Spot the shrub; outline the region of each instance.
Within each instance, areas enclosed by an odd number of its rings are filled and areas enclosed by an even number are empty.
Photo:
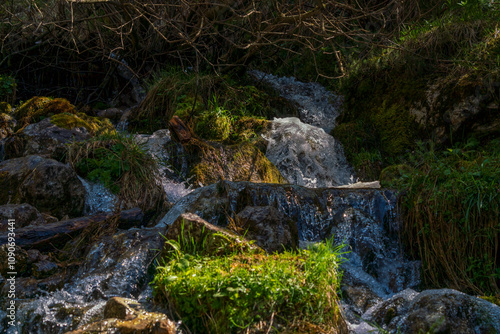
[[[182,251],[172,252],[168,263],[158,268],[153,284],[157,300],[170,302],[191,331],[199,333],[229,333],[242,332],[246,329],[257,328],[273,329],[280,332],[284,332],[295,326],[307,326],[316,329],[308,332],[336,332],[342,322],[336,296],[341,276],[338,265],[341,261],[340,247],[333,247],[332,242],[328,241],[307,250],[271,255],[259,253],[237,253],[223,257],[210,257],[190,254]]]

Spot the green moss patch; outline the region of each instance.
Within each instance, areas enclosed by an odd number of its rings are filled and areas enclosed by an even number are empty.
[[[54,115],[63,113],[72,114],[76,114],[76,109],[70,102],[63,98],[37,97],[33,97],[15,109],[14,115],[19,122],[18,127],[23,127],[29,124],[38,122],[43,119]]]
[[[210,144],[197,140],[193,140],[185,147],[192,157],[193,161],[190,175],[194,177],[194,183],[206,185],[215,183],[221,180],[261,182],[270,183],[286,183],[286,179],[282,176],[278,170],[265,156],[262,152],[253,145],[247,142],[228,146],[217,144]]]
[[[108,132],[115,132],[115,130],[108,118],[93,117],[89,116],[83,113],[73,114],[64,113],[60,113],[55,115],[51,117],[51,123],[62,128],[68,129],[72,129],[76,127],[83,127],[93,135],[96,135]]]

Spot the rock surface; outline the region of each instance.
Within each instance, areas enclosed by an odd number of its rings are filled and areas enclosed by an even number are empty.
[[[420,293],[410,290],[405,290],[371,309],[363,316],[364,320],[377,324],[391,333],[425,333],[429,332],[436,333],[462,333],[467,334],[478,333],[500,333],[500,307],[477,297],[470,296],[455,290],[447,289],[439,290],[426,290]]]
[[[8,225],[8,219],[15,219],[15,227],[16,229],[31,225],[42,225],[46,222],[44,218],[37,209],[26,203],[21,204],[8,204],[0,206],[0,231],[7,231]]]
[[[235,225],[240,229],[242,234],[249,240],[256,240],[256,244],[265,250],[270,253],[281,252],[286,249],[297,249],[299,243],[297,226],[295,222],[288,218],[281,212],[277,209],[271,206],[259,206],[255,207],[249,206],[235,216]]]
[[[59,218],[69,215],[71,217],[80,216],[83,211],[85,196],[85,189],[72,168],[66,165],[54,160],[41,157],[41,156],[32,155],[26,157],[11,159],[0,163],[0,187],[7,190],[0,193],[0,204],[14,204],[27,203],[35,207],[42,212],[47,212]]]

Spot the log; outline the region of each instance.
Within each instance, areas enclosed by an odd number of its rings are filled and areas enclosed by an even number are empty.
[[[114,215],[107,213],[102,213],[93,216],[76,218],[52,223],[39,226],[29,226],[15,230],[15,242],[17,246],[28,249],[37,249],[41,251],[49,251],[61,248],[69,241],[82,232],[88,227],[95,223],[103,222]],[[138,208],[122,211],[118,220],[118,228],[127,229],[134,226],[138,226],[142,225],[144,216],[142,211]],[[6,232],[0,238],[0,246],[8,243],[8,236]]]
[[[191,131],[178,116],[173,116],[171,120],[169,122],[169,129],[175,139],[182,144],[188,143],[191,139],[192,135]]]

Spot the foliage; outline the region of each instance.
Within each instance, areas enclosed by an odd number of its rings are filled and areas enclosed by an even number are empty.
[[[280,112],[283,104],[279,97],[249,83],[247,78],[241,78],[236,81],[229,77],[222,77],[206,73],[198,75],[193,72],[185,72],[178,68],[168,66],[153,79],[146,98],[131,116],[129,128],[134,131],[149,132],[164,128],[173,115],[177,115],[187,124],[203,139],[224,141],[228,139],[232,125],[242,117],[271,118]]]
[[[228,333],[243,332],[248,328],[274,329],[274,331],[284,332],[295,324],[306,323],[314,324],[319,328],[318,332],[336,332],[340,317],[336,293],[338,289],[341,275],[338,268],[341,258],[340,247],[334,247],[330,240],[310,249],[273,255],[257,253],[236,253],[222,257],[210,257],[191,254],[180,249],[178,244],[164,266],[158,267],[153,283],[154,289],[157,299],[171,303],[187,325],[193,332]]]
[[[438,287],[448,287],[478,293],[499,293],[500,267],[497,251],[500,234],[500,189],[498,181],[500,177],[500,161],[499,140],[494,140],[487,146],[479,148],[479,141],[471,138],[467,144],[440,152],[434,151],[433,147],[428,148],[422,147],[410,156],[412,165],[419,166],[416,170],[401,169],[402,176],[394,184],[404,190],[404,196],[400,199],[404,215],[404,238],[413,255],[423,259],[423,276],[426,284]]]
[[[157,160],[146,151],[143,144],[138,144],[132,136],[118,133],[108,132],[95,137],[85,142],[77,142],[70,144],[68,152],[68,160],[75,169],[78,174],[93,181],[100,181],[113,192],[119,194],[120,199],[130,206],[137,206],[146,211],[163,205],[165,195],[158,178]]]
[[[15,100],[16,90],[16,86],[17,86],[15,78],[11,76],[7,75],[1,75],[0,73],[0,101],[6,101],[12,104]]]

